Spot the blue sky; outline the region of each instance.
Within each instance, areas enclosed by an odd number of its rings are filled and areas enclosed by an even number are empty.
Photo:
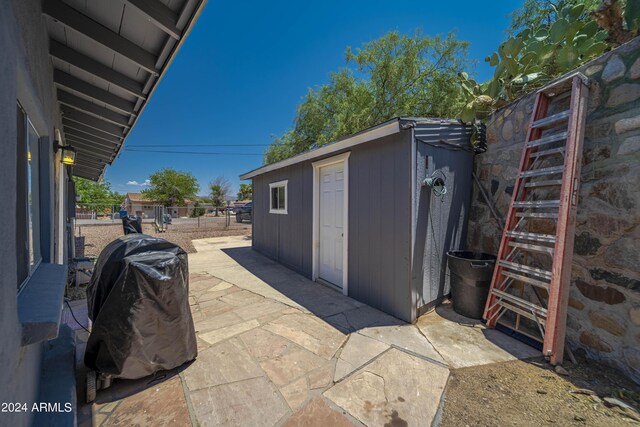
[[[296,106],[309,88],[327,82],[329,73],[344,66],[344,51],[347,46],[358,47],[393,30],[411,34],[418,28],[428,35],[443,34],[454,29],[458,38],[471,42],[469,56],[478,60],[475,72],[481,82],[491,76],[491,69],[482,59],[495,50],[502,40],[509,21],[508,14],[521,5],[523,1],[500,1],[480,4],[476,1],[439,2],[426,0],[401,2],[369,0],[263,1],[227,2],[210,0],[199,20],[164,77],[125,144],[125,148],[105,175],[114,190],[121,192],[140,191],[151,173],[165,167],[192,172],[201,185],[200,194],[207,194],[207,184],[221,174],[231,181],[234,195],[240,182],[237,175],[260,166],[265,146],[292,125]],[[256,144],[256,147],[183,147],[184,151],[227,153],[244,153],[248,155],[201,155],[133,152],[125,150],[151,144]],[[155,150],[172,150],[172,147],[159,147]]]

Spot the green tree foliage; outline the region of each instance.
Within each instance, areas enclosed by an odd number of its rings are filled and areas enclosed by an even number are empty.
[[[640,21],[640,0],[627,0],[620,5],[614,0],[594,1],[560,0],[556,1],[526,0],[522,8],[514,12],[510,34],[494,53],[485,59],[495,68],[493,77],[487,82],[480,84],[461,72],[461,85],[467,99],[460,116],[466,122],[484,118],[494,110],[546,84],[555,78],[572,70],[636,35]]]
[[[111,185],[107,180],[102,180],[97,182],[74,176],[73,179],[75,186],[76,194],[78,199],[77,204],[81,207],[89,207],[97,205],[118,205],[122,203],[124,199],[124,196],[111,190]]]
[[[628,31],[633,33],[634,37],[640,34],[640,0],[626,0],[626,4],[624,10],[624,18],[626,27]]]
[[[452,32],[445,36],[427,37],[418,32],[411,36],[391,32],[355,50],[346,49],[346,67],[330,75],[328,83],[309,91],[298,106],[293,128],[275,140],[265,153],[264,160],[266,164],[275,162],[399,116],[455,117],[461,109],[463,98],[457,76],[461,71],[470,67],[472,63],[467,57],[467,42],[457,40]]]
[[[601,0],[525,0],[523,5],[511,14],[511,23],[507,33],[511,36],[513,36],[528,28],[535,28],[541,26],[550,27],[559,17],[559,12],[568,7],[574,7],[583,4],[585,16],[596,9],[600,6]]]
[[[225,203],[230,190],[230,183],[226,178],[222,176],[218,176],[215,180],[211,182],[209,186],[210,190],[210,195],[212,204],[216,208],[224,207],[227,204]],[[218,216],[219,211],[216,209],[215,215]]]
[[[251,200],[252,198],[252,186],[251,184],[247,184],[242,183],[240,186],[239,193],[238,191],[237,196],[238,200]]]
[[[192,218],[196,218],[204,215],[205,213],[205,208],[201,207],[201,205],[200,201],[196,200],[193,205],[193,209],[190,215]]]
[[[193,174],[186,172],[177,171],[171,168],[165,168],[150,175],[150,187],[142,192],[147,199],[159,202],[166,206],[184,206],[186,199],[195,199],[199,188],[197,180]]]

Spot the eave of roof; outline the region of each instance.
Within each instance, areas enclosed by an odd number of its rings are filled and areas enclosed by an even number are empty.
[[[162,0],[123,0],[119,2],[103,1],[78,3],[67,0],[47,0],[43,3],[43,14],[49,18],[46,22],[50,37],[50,55],[54,70],[53,78],[63,119],[61,132],[65,143],[77,149],[78,153],[73,171],[74,175],[98,181],[103,176],[106,166],[112,164],[120,153],[125,141],[174,58],[202,12],[208,0],[185,0],[181,2]]]
[[[351,135],[342,138],[332,142],[278,162],[262,166],[253,170],[240,175],[240,179],[244,180],[302,162],[329,155],[336,152],[347,149],[360,144],[389,135],[395,134],[417,123],[429,123],[449,125],[461,125],[460,120],[414,117],[398,117]]]

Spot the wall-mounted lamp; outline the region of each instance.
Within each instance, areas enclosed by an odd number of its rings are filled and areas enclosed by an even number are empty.
[[[62,150],[61,162],[66,165],[71,165],[71,166],[75,165],[76,155],[76,150],[70,146],[54,145],[54,154],[60,149]]]
[[[66,165],[71,165],[71,166],[75,165],[76,155],[76,150],[69,146],[63,146],[62,149],[62,163]]]
[[[76,150],[70,146],[66,146],[62,145],[63,143],[62,136],[60,130],[56,128],[55,131],[55,136],[54,153],[57,153],[58,149],[62,149],[62,156],[61,161],[63,164],[72,166],[75,165],[76,155]]]

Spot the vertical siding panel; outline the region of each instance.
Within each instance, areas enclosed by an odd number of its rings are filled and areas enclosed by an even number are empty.
[[[302,174],[303,189],[302,190],[302,204],[300,213],[302,217],[300,223],[300,236],[302,243],[302,250],[300,250],[302,258],[302,270],[311,272],[312,268],[311,254],[312,246],[312,200],[313,196],[312,171],[310,167],[303,169]]]
[[[399,155],[394,157],[394,170],[393,181],[397,187],[394,191],[394,208],[398,213],[393,225],[394,245],[394,252],[400,254],[393,266],[393,273],[396,280],[393,296],[393,311],[400,314],[400,318],[407,319],[411,318],[412,309],[415,304],[411,297],[413,284],[411,279],[409,266],[411,251],[410,252],[411,234],[411,168],[416,167],[411,162],[411,152],[413,148],[411,132],[407,132],[403,135],[405,140],[399,151]]]
[[[416,263],[412,266],[417,288],[422,297],[418,304],[435,303],[450,291],[446,278],[446,251],[460,248],[466,237],[466,223],[471,194],[471,174],[474,155],[466,151],[453,151],[442,147],[432,146],[443,140],[451,143],[468,144],[470,134],[469,129],[461,125],[451,124],[422,124],[415,127],[418,147],[418,162],[415,185],[420,189],[416,216],[417,226],[415,249]],[[443,201],[433,195],[429,189],[421,186],[422,180],[436,170],[442,170],[446,176],[447,193]]]
[[[410,320],[411,306],[411,284],[409,262],[411,251],[410,195],[411,187],[411,131],[403,131],[398,134],[370,141],[352,148],[349,160],[349,295],[363,302],[386,311],[405,320]],[[280,169],[254,178],[254,245],[257,250],[310,278],[312,266],[312,245],[313,169],[309,161]],[[269,183],[289,179],[289,215],[269,214]]]
[[[397,184],[395,178],[396,160],[402,150],[402,145],[397,143],[384,145],[381,156],[377,156],[380,163],[380,193],[385,200],[383,205],[378,206],[380,213],[379,236],[382,243],[379,248],[381,261],[378,267],[378,289],[381,306],[387,312],[394,312],[394,298],[399,278],[395,274],[395,266],[399,260],[395,255],[395,243],[399,237],[394,234],[395,227],[401,219],[397,214],[400,208],[396,203],[396,190]]]
[[[350,159],[350,273],[349,294],[353,297],[402,318],[407,319],[406,313],[410,311],[410,302],[406,295],[410,292],[409,269],[406,262],[410,255],[410,219],[408,202],[410,204],[410,132],[407,131],[354,147]],[[402,207],[402,202],[408,206]]]
[[[305,237],[307,233],[299,233],[305,228],[305,218],[311,214],[311,206],[305,207],[304,200],[312,190],[310,181],[304,181],[304,170],[312,165],[306,163],[259,176],[254,178],[253,241],[253,247],[260,252],[309,277],[311,273],[311,263],[305,263],[305,258],[311,260],[310,237]],[[285,180],[289,180],[288,187],[288,215],[269,214],[270,197],[269,183]],[[310,225],[306,226],[310,231]]]

